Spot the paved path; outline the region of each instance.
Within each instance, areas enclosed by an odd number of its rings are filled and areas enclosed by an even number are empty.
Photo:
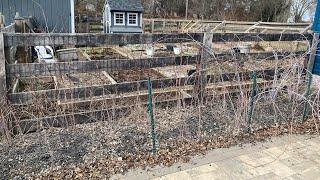
[[[259,143],[256,145],[245,145],[242,147],[237,146],[227,149],[217,149],[210,152],[206,155],[192,158],[189,164],[177,164],[172,167],[159,167],[147,170],[134,170],[125,175],[118,175],[113,177],[112,179],[137,179],[141,180],[145,179],[166,180],[192,180],[233,179],[237,180],[242,179],[289,179],[309,179],[313,180],[320,179],[320,136],[293,136],[287,136],[276,138],[264,143]]]

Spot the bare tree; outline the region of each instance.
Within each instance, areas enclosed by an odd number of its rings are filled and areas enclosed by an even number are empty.
[[[291,7],[292,14],[292,18],[294,22],[299,22],[303,21],[303,17],[312,9],[317,2],[315,1],[317,0],[292,0],[292,9]]]
[[[290,9],[292,0],[169,0],[142,0],[143,5],[145,9],[144,15],[148,17],[156,17],[171,18],[176,16],[181,17],[196,17],[204,19],[225,20],[248,21],[287,21],[290,16]]]

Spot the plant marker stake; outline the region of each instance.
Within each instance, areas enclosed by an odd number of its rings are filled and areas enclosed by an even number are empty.
[[[255,98],[257,94],[257,75],[255,71],[252,75],[253,80],[252,91],[250,100],[248,116],[248,127],[247,131],[248,133],[252,133],[252,123],[253,109]]]
[[[153,109],[152,94],[152,85],[150,77],[148,79],[148,110],[149,116],[151,123],[151,127],[152,143],[152,154],[155,155],[156,153],[156,141],[155,124]]]

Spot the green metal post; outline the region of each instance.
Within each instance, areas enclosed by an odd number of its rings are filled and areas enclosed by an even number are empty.
[[[248,116],[248,127],[247,132],[250,133],[252,132],[252,123],[253,109],[255,98],[258,93],[257,90],[257,75],[255,71],[252,75],[253,83],[252,87],[252,91],[250,99],[249,109]]]
[[[311,46],[311,50],[308,62],[307,71],[307,89],[305,95],[306,101],[304,105],[304,107],[302,121],[303,122],[308,118],[309,108],[308,100],[309,100],[311,92],[312,79],[313,75],[312,73],[314,66],[316,56],[319,42],[319,33],[315,33],[313,39],[311,43],[310,41]]]
[[[155,124],[153,108],[152,95],[152,85],[150,77],[148,79],[148,110],[149,116],[151,123],[151,128],[152,144],[152,154],[155,155],[156,153],[156,139]]]
[[[303,114],[302,122],[305,122],[308,116],[309,112],[309,105],[308,101],[310,98],[311,90],[312,80],[313,76],[311,72],[308,72],[308,81],[306,93],[305,92],[306,101],[304,105],[304,109]]]

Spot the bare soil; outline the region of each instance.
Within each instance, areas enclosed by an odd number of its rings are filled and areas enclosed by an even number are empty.
[[[141,45],[129,45],[121,47],[117,47],[117,49],[125,54],[126,54],[134,59],[145,58],[149,58],[147,55],[146,51],[147,45],[139,44]],[[180,44],[169,44],[172,46],[181,47],[181,53],[179,56],[194,55],[198,54],[199,52],[199,48],[196,44],[192,43],[184,43]],[[160,44],[155,44],[154,47],[155,52],[154,53],[154,57],[164,57],[177,56],[177,55],[174,54],[173,50],[169,50],[167,49],[165,44],[158,43]]]
[[[250,71],[268,69],[276,69],[276,67],[280,68],[291,67],[295,64],[300,66],[303,67],[304,61],[303,57],[302,59],[294,58],[291,59],[289,58],[281,60],[277,62],[273,60],[258,60],[252,59],[248,61],[243,62],[237,61],[239,62],[225,62],[219,63],[213,62],[209,65],[208,74],[219,74],[226,73],[239,72]]]
[[[88,58],[84,56],[84,55],[81,49],[78,49],[77,52],[78,60],[81,61],[88,61]]]
[[[55,83],[53,78],[51,77],[43,77],[41,78],[28,78],[20,79],[17,87],[17,91],[15,92],[24,92],[37,91],[44,90],[55,89]]]
[[[113,49],[109,47],[100,47],[98,48],[92,48],[84,50],[88,53],[89,57],[90,55],[91,60],[100,60],[117,59],[126,59],[128,58],[118,53]]]
[[[169,66],[157,68],[154,68],[154,69],[164,76],[170,78],[179,78],[188,77],[188,71],[191,70],[196,70],[196,65],[181,65],[179,66]]]
[[[249,50],[253,53],[264,52],[270,52],[274,51],[279,52],[290,52],[303,51],[307,51],[308,49],[308,42],[294,42],[280,41],[272,42],[263,41],[259,42],[240,42],[243,44],[249,44],[251,45],[251,49]],[[214,43],[213,47],[213,51],[216,53],[230,53],[232,49],[232,48],[237,47],[242,44],[231,42],[226,42],[224,43]]]
[[[176,55],[172,52],[174,51],[162,50],[157,50],[155,53],[154,57],[167,57],[174,56]]]
[[[108,78],[101,72],[94,72],[90,73],[77,73],[66,75],[57,76],[58,88],[67,88],[80,87],[98,85],[109,84],[110,82]]]
[[[164,78],[162,75],[154,70],[150,69],[146,69],[144,70],[133,70],[115,71],[111,72],[110,74],[118,83],[123,82],[131,82],[135,81],[146,80],[150,77],[152,79],[159,79]]]

